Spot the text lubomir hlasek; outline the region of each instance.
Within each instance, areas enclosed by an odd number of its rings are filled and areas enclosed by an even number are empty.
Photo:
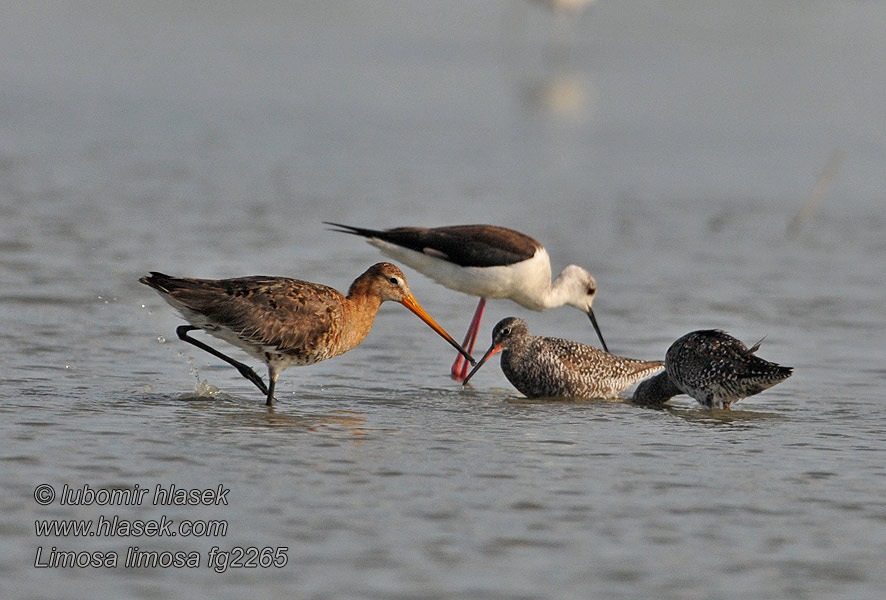
[[[87,484],[80,487],[71,487],[65,484],[60,495],[59,504],[77,506],[92,505],[133,506],[141,505],[153,488],[143,487],[136,483],[133,488],[119,489],[96,489]],[[153,489],[151,496],[151,504],[159,506],[214,505],[228,505],[227,495],[230,490],[221,484],[214,488],[194,488],[190,489],[180,488],[174,485],[164,486],[158,483]]]

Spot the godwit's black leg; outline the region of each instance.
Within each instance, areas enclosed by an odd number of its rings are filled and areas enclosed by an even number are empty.
[[[261,392],[272,398],[272,393],[253,369],[246,365],[228,356],[206,344],[198,340],[187,335],[189,331],[201,329],[197,327],[189,325],[182,325],[177,328],[176,332],[179,338],[223,360],[236,368],[240,374],[256,385]]]
[[[274,392],[277,379],[278,373],[276,369],[269,365],[269,385],[267,389],[267,395],[266,406],[272,406],[274,399]]]

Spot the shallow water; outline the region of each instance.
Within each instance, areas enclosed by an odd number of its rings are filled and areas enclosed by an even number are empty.
[[[4,5],[0,34],[0,265],[2,461],[0,595],[5,598],[131,597],[254,598],[882,598],[886,592],[886,423],[883,413],[886,247],[883,173],[886,76],[874,58],[883,55],[886,9],[875,3],[598,3],[571,21],[559,22],[538,6],[516,2],[460,3],[206,3],[113,4],[97,1],[64,11],[49,2]],[[403,308],[385,305],[363,346],[330,362],[282,373],[273,410],[236,371],[174,338],[180,318],[137,278],[150,269],[203,277],[279,273],[342,288],[381,255],[360,240],[326,231],[323,220],[380,226],[491,222],[522,229],[547,245],[556,269],[577,262],[596,275],[600,291],[594,309],[611,350],[626,356],[657,359],[680,334],[718,326],[751,344],[766,335],[759,355],[796,368],[793,378],[726,411],[702,411],[684,396],[660,412],[618,403],[528,401],[490,363],[465,391],[447,378],[453,351]],[[225,506],[132,506],[39,506],[33,496],[40,483],[62,488],[230,489]],[[34,520],[102,517],[224,521],[228,531],[209,537],[36,536]],[[536,314],[506,302],[490,302],[478,342],[485,349],[493,323],[508,315],[526,318],[533,333],[597,342],[586,317],[569,308]],[[463,334],[475,302],[406,270],[417,300],[456,338]],[[206,564],[213,548],[287,548],[284,567],[213,569]],[[37,549],[119,552],[117,568],[35,568]],[[196,551],[200,568],[125,568],[122,556],[133,546],[150,551]],[[831,187],[794,236],[785,231],[832,156],[842,157]]]

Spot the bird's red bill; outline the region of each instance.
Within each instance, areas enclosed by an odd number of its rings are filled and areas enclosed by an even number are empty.
[[[463,381],[463,385],[466,385],[473,376],[488,359],[502,349],[501,344],[497,344],[493,343],[480,360],[472,370]]]

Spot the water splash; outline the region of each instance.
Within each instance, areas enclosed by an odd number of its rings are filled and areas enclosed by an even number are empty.
[[[208,380],[204,379],[205,380],[199,381],[195,387],[195,393],[200,397],[213,397],[219,394],[221,390],[217,387],[209,383]]]

